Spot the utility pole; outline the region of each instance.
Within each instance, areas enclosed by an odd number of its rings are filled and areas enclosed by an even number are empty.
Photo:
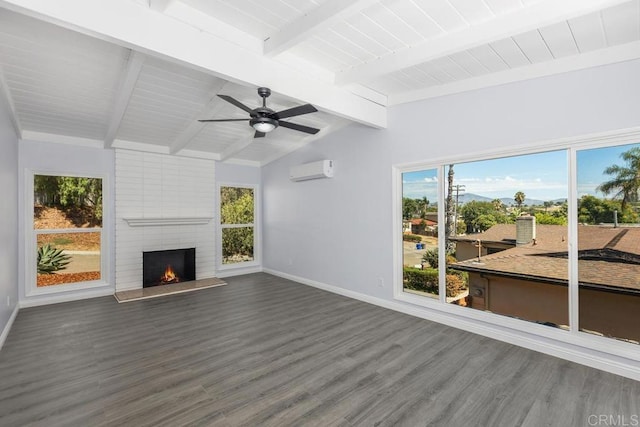
[[[461,185],[459,184],[453,186],[453,189],[455,193],[454,217],[454,222],[453,235],[457,235],[457,221],[458,217],[457,216],[459,200],[459,196],[465,192],[465,185]]]

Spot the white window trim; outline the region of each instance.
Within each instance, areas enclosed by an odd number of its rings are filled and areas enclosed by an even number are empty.
[[[392,188],[393,224],[393,296],[396,300],[426,308],[445,324],[456,323],[456,319],[478,326],[474,332],[493,337],[495,328],[505,328],[517,334],[524,333],[556,341],[544,345],[553,346],[567,344],[580,347],[571,351],[576,361],[582,360],[586,357],[580,352],[581,348],[640,362],[639,345],[578,331],[578,311],[577,253],[573,254],[572,248],[577,248],[577,198],[576,155],[577,151],[595,148],[601,148],[627,144],[640,143],[640,127],[634,128],[548,141],[536,142],[509,150],[499,150],[432,159],[430,161],[405,163],[392,166],[393,182]],[[438,169],[440,188],[438,202],[439,206],[444,206],[445,193],[444,170],[446,165],[545,152],[556,150],[568,150],[569,196],[569,222],[568,226],[569,258],[569,302],[570,330],[567,331],[484,311],[473,310],[443,302],[443,291],[444,283],[441,276],[440,299],[427,298],[404,292],[402,280],[402,262],[403,256],[402,233],[402,173],[429,169]],[[445,234],[444,209],[439,209],[438,241],[440,265],[443,265]],[[531,338],[524,336],[524,341],[536,345]],[[442,268],[439,275],[444,275]]]
[[[109,207],[108,181],[107,176],[99,174],[89,174],[45,171],[26,169],[24,186],[25,238],[24,266],[25,274],[25,296],[29,297],[64,293],[89,289],[94,290],[110,287],[110,268],[109,261],[110,235],[109,220],[111,213]],[[80,231],[76,229],[47,229],[45,233],[70,233],[98,231],[101,233],[101,276],[100,280],[69,283],[52,286],[37,287],[36,283],[37,271],[34,267],[37,262],[37,246],[36,242],[37,234],[43,232],[35,230],[33,226],[34,210],[34,178],[37,175],[97,178],[102,180],[102,199],[103,220],[101,229],[93,228]]]
[[[260,224],[261,224],[261,208],[259,185],[238,183],[220,182],[216,188],[216,211],[217,225],[216,229],[217,267],[217,271],[226,272],[242,269],[261,267],[262,263],[261,258],[262,237]],[[221,224],[221,210],[220,193],[222,187],[244,188],[253,190],[254,200],[254,222],[250,224]],[[239,228],[251,226],[254,230],[254,260],[230,264],[223,264],[222,255],[222,230],[226,228]]]

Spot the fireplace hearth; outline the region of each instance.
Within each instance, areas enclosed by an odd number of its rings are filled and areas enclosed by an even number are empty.
[[[143,288],[170,284],[196,280],[195,267],[195,248],[185,248],[183,249],[178,249],[154,251],[143,252]]]

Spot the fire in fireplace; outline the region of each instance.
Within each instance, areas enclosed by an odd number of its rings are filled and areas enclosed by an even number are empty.
[[[150,287],[188,281],[195,280],[195,248],[154,251],[143,252],[143,287]]]

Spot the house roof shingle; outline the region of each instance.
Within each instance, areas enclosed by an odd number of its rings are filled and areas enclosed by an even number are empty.
[[[516,229],[514,224],[498,224],[485,232],[456,238],[457,241],[476,242],[479,238],[481,242],[491,242],[512,243],[514,247],[481,258],[480,262],[476,259],[461,261],[451,267],[461,270],[486,272],[552,282],[568,283],[568,256],[567,227],[556,225],[537,225],[535,242],[520,246],[515,246],[515,237]],[[640,228],[590,226],[580,225],[578,229],[579,242],[578,279],[580,284],[615,289],[622,289],[640,292],[640,264],[633,260],[640,260]]]

